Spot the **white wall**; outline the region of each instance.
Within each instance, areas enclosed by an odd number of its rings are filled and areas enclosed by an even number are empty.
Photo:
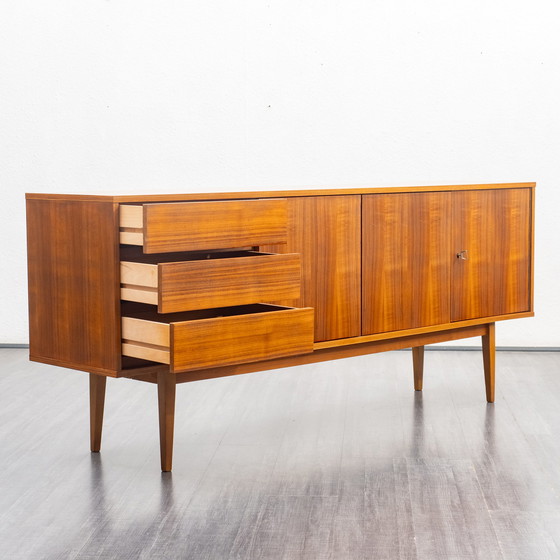
[[[143,0],[4,0],[0,5],[0,237],[2,244],[0,342],[27,342],[24,191],[62,192],[215,191],[301,186],[420,185],[484,182],[537,181],[536,318],[502,323],[498,331],[498,345],[560,346],[559,190],[560,160],[560,38],[555,0],[360,1],[356,0],[189,1]]]

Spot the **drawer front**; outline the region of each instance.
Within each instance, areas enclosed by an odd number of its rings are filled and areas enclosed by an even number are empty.
[[[301,264],[299,254],[269,255],[254,253],[253,256],[152,264],[129,262],[121,262],[121,299],[158,305],[159,313],[166,313],[267,302],[298,298],[300,294]]]
[[[286,356],[313,352],[313,308],[303,308],[229,317],[222,317],[191,322],[175,323],[171,324],[171,367],[173,372],[177,372],[258,361]]]
[[[313,351],[313,308],[296,309],[267,306],[265,308],[275,310],[256,313],[246,313],[241,315],[221,316],[192,320],[164,323],[133,318],[123,318],[123,354],[169,364],[172,372],[176,373],[193,370],[252,362],[287,356],[309,353]]]
[[[142,245],[145,253],[154,253],[207,250],[254,246],[270,243],[286,243],[287,235],[287,204],[285,199],[246,200],[145,204],[141,206],[132,206],[120,205],[121,244]]]

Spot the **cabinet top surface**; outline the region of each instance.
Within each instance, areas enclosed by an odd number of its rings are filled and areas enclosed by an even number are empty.
[[[103,202],[128,203],[184,201],[221,200],[247,198],[275,198],[313,196],[355,195],[370,194],[424,192],[463,190],[480,190],[510,188],[532,188],[536,187],[536,182],[522,182],[518,183],[476,184],[425,186],[396,186],[328,188],[306,188],[286,190],[264,190],[229,192],[208,192],[194,193],[176,192],[120,194],[90,193],[26,193],[26,199],[66,200],[98,201]]]

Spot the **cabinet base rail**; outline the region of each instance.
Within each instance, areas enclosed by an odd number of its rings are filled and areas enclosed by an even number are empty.
[[[476,336],[481,336],[486,397],[488,403],[494,403],[495,394],[495,323],[484,324],[441,332],[430,333],[345,347],[343,346],[316,351],[310,354],[255,363],[176,374],[170,373],[168,367],[159,367],[130,377],[138,380],[157,384],[158,396],[160,440],[161,470],[166,473],[172,470],[174,423],[176,384],[185,382],[299,365],[379,352],[407,348],[412,348],[414,390],[419,391],[423,389],[424,347],[427,344]],[[90,372],[90,443],[92,452],[100,452],[105,397],[106,377]]]

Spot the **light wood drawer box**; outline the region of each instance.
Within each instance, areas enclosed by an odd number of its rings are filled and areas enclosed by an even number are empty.
[[[299,254],[273,254],[250,251],[239,251],[202,254],[190,257],[191,260],[171,262],[159,262],[166,259],[164,255],[149,256],[142,262],[121,261],[120,269],[121,279],[121,299],[156,305],[160,313],[168,313],[284,300],[298,298],[300,294],[301,268],[301,259]]]
[[[312,308],[291,308],[271,305],[255,304],[243,306],[166,315],[149,314],[145,313],[122,319],[122,355],[168,364],[172,373],[193,370],[251,362],[313,352],[313,329],[314,313]]]
[[[223,249],[245,247],[254,247],[265,244],[286,243],[287,235],[287,203],[285,199],[257,199],[221,201],[169,203],[154,203],[139,205],[120,205],[120,244],[141,245],[145,253]]]

